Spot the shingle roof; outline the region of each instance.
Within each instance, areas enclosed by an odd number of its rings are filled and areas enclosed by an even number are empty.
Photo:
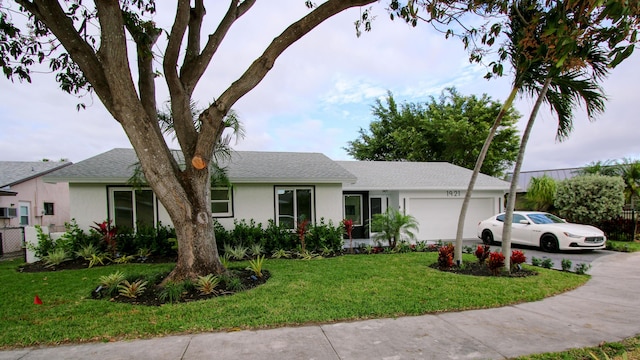
[[[346,170],[324,155],[319,153],[269,152],[239,151],[232,153],[230,160],[220,165],[227,168],[227,174],[230,180],[235,183],[252,182],[301,182],[334,183],[355,182],[355,177]],[[49,181],[120,183],[126,182],[132,175],[138,160],[134,150],[118,148],[79,162],[70,167],[59,170],[47,177]],[[179,159],[182,155],[176,151],[176,155]]]
[[[29,162],[7,161],[0,161],[0,188],[2,188],[15,185],[49,173],[57,169],[67,167],[73,163],[67,162]]]
[[[356,176],[358,180],[353,184],[344,185],[344,190],[434,190],[447,189],[466,190],[472,174],[471,170],[443,162],[396,162],[374,161],[338,161],[337,163]],[[508,190],[510,184],[504,181],[484,174],[479,174],[476,182],[475,189],[490,190]]]

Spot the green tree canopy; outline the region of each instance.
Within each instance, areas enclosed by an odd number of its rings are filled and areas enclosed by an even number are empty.
[[[503,104],[484,94],[480,98],[474,95],[464,96],[457,92],[455,88],[446,88],[438,99],[431,97],[427,103],[406,103],[398,105],[390,91],[384,104],[380,99],[372,107],[372,113],[376,119],[372,121],[367,130],[361,128],[357,139],[349,142],[346,148],[348,154],[359,160],[400,161],[444,161],[467,168],[473,169],[478,155],[493,123]],[[512,164],[516,157],[519,139],[515,125],[521,115],[514,109],[510,107],[501,125],[482,167],[482,173],[494,176],[501,176]]]

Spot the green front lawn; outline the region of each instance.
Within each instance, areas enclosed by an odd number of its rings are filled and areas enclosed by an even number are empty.
[[[171,270],[173,264],[131,264],[43,273],[16,273],[18,262],[0,262],[0,283],[2,287],[0,302],[0,348],[71,342],[102,341],[148,337],[166,334],[265,328],[289,325],[400,316],[494,307],[537,300],[578,287],[588,280],[588,276],[579,276],[571,273],[535,268],[539,275],[522,278],[494,277],[478,277],[441,272],[430,267],[437,259],[437,253],[407,253],[376,255],[355,255],[313,260],[267,260],[264,267],[272,274],[267,283],[257,288],[230,296],[219,297],[203,301],[148,307],[90,299],[90,293],[98,283],[98,277],[120,270],[128,274],[147,274]],[[33,305],[35,293],[43,300],[43,305]],[[474,261],[475,257],[468,256],[467,261]],[[237,265],[247,266],[246,262]]]

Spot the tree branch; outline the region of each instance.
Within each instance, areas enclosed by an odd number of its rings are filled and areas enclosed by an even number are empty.
[[[255,4],[255,0],[247,0],[238,5],[239,0],[232,0],[227,12],[214,32],[209,38],[201,55],[199,54],[199,35],[197,40],[197,44],[191,44],[191,32],[197,30],[198,35],[200,33],[201,19],[199,23],[195,22],[189,26],[190,37],[187,55],[181,68],[181,78],[185,88],[188,93],[192,93],[196,85],[206,70],[213,56],[232,25],[237,20],[243,15]],[[198,28],[192,28],[195,24]],[[196,46],[198,51],[194,51]]]
[[[186,92],[178,75],[178,61],[183,39],[189,24],[190,14],[190,9],[189,0],[180,0],[177,7],[175,19],[170,33],[164,58],[163,67],[166,83],[169,90],[171,101],[171,115],[176,136],[182,150],[186,156],[193,153],[197,139],[198,134],[191,117],[190,104],[191,104],[190,93]]]
[[[130,14],[123,13],[123,17],[127,20],[125,25],[135,42],[137,50],[138,76],[138,85],[141,103],[151,122],[158,123],[157,105],[154,78],[155,80],[155,74],[153,68],[153,58],[152,47],[156,42],[160,35],[160,29],[156,28],[154,23],[150,21],[144,22],[140,22],[138,18]]]
[[[348,8],[370,4],[378,0],[329,0],[312,11],[301,19],[289,26],[277,37],[273,40],[260,57],[253,62],[241,77],[237,80],[205,111],[200,115],[201,129],[194,157],[204,160],[205,165],[209,163],[215,145],[218,140],[224,117],[235,102],[256,86],[266,75],[273,66],[276,60],[287,48],[324,21]]]
[[[134,104],[140,104],[132,78],[127,50],[126,38],[124,28],[124,24],[120,7],[118,2],[114,2],[96,1],[97,14],[101,29],[100,42],[100,46],[97,52],[97,56],[104,69],[105,78],[111,88],[118,90],[112,92],[112,101],[116,117],[122,121],[122,115],[130,112],[129,108]],[[116,69],[118,71],[108,71]]]
[[[16,2],[36,17],[40,21],[45,24],[62,45],[69,54],[73,60],[79,67],[107,109],[113,114],[113,106],[110,88],[99,60],[93,48],[79,35],[71,21],[57,2],[16,0]]]
[[[187,63],[200,54],[200,37],[203,19],[206,13],[206,10],[203,3],[203,0],[196,0],[195,6],[190,11],[190,18],[188,28],[187,46],[186,51],[185,58],[183,63]]]

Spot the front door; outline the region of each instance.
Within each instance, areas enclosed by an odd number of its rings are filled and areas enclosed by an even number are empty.
[[[384,195],[376,195],[370,197],[370,203],[369,210],[370,208],[369,221],[369,234],[372,239],[379,230],[373,226],[372,222],[374,215],[379,214],[385,213],[387,209],[388,203],[388,197]]]

